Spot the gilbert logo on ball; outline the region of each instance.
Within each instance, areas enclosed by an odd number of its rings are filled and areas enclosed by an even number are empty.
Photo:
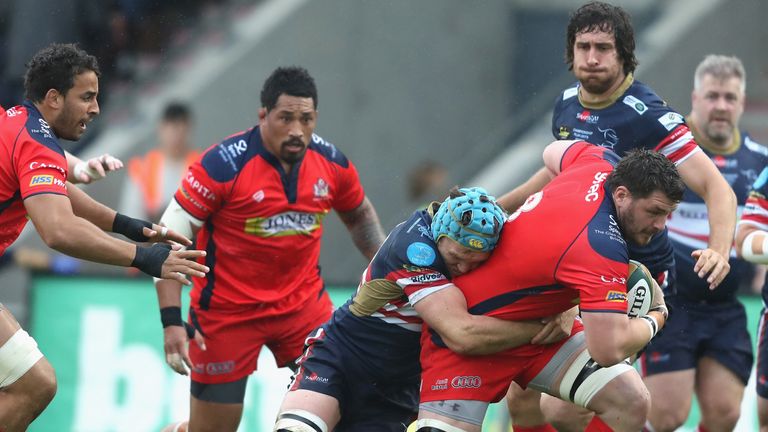
[[[648,269],[642,264],[634,260],[630,260],[629,265],[629,274],[626,285],[627,289],[627,313],[629,317],[636,317],[646,315],[649,311],[653,302],[653,279]]]

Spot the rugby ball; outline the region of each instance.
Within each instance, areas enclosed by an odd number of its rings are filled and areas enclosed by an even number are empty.
[[[648,269],[638,261],[629,260],[629,271],[626,284],[627,292],[627,313],[629,317],[636,317],[646,315],[649,311],[653,302],[653,278]]]

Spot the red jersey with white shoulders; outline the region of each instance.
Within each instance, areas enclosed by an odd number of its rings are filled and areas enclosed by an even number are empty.
[[[66,157],[55,134],[32,102],[27,101],[22,105],[16,106],[0,112],[0,256],[14,242],[26,224],[28,217],[22,201],[30,196],[47,193],[67,195],[66,183],[67,169]]]
[[[191,215],[205,222],[196,239],[196,247],[208,251],[204,261],[212,270],[205,278],[193,278],[192,305],[201,309],[237,307],[256,305],[268,316],[301,309],[304,302],[319,295],[323,288],[319,266],[320,243],[324,218],[331,209],[343,212],[355,209],[363,202],[364,194],[356,168],[335,146],[314,134],[303,159],[295,164],[289,174],[284,171],[278,159],[264,148],[258,126],[244,132],[238,133],[207,149],[198,161],[192,164],[174,198]]]
[[[584,142],[577,142],[567,150],[561,162],[562,171],[542,191],[531,196],[519,211],[510,216],[504,226],[499,243],[489,260],[477,269],[453,280],[466,297],[469,312],[515,321],[539,318],[562,312],[579,303],[582,311],[627,313],[625,280],[628,272],[627,246],[618,225],[613,200],[603,184],[619,159],[613,151]]]

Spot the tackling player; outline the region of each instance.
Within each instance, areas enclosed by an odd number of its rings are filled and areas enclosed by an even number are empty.
[[[420,370],[419,355],[422,320],[436,330],[451,349],[463,355],[485,354],[528,343],[533,336],[537,343],[550,343],[563,338],[570,332],[573,314],[545,325],[540,322],[511,322],[468,313],[463,296],[451,282],[452,278],[470,272],[487,260],[496,244],[506,217],[493,198],[480,188],[464,188],[452,191],[442,204],[434,202],[424,210],[417,211],[394,229],[364,272],[356,294],[344,305],[335,311],[331,319],[309,337],[292,385],[283,402],[274,430],[278,432],[329,431],[403,431],[417,415]]]
[[[463,357],[452,352],[427,327],[422,334],[422,380],[418,432],[479,431],[489,403],[501,400],[512,380],[523,387],[530,387],[595,411],[603,420],[594,421],[593,427],[610,427],[617,431],[637,431],[643,427],[650,405],[649,396],[637,372],[623,360],[643,348],[665,323],[666,313],[661,288],[654,282],[654,303],[648,315],[630,319],[627,315],[626,282],[628,271],[627,239],[643,246],[664,229],[666,219],[683,195],[684,186],[673,164],[658,153],[642,150],[633,151],[621,160],[611,151],[585,142],[559,141],[548,146],[544,153],[545,165],[556,177],[540,192],[533,195],[505,223],[499,246],[484,266],[454,281],[466,298],[469,312],[505,319],[533,319],[567,310],[579,301],[583,323],[575,323],[571,336],[565,341],[545,346],[525,345],[488,356]]]

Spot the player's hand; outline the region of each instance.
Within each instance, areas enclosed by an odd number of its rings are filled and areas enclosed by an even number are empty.
[[[694,266],[694,270],[698,275],[702,279],[706,278],[709,285],[710,290],[713,290],[720,284],[730,271],[730,265],[728,261],[729,256],[724,256],[713,250],[708,248],[704,249],[695,250],[690,254],[696,261]]]
[[[575,318],[578,313],[578,307],[573,307],[567,311],[542,319],[544,326],[531,340],[531,344],[537,345],[540,344],[550,344],[561,340],[569,336],[571,332]]]
[[[650,279],[652,280],[653,300],[649,311],[657,311],[661,312],[663,308],[662,314],[664,315],[663,320],[657,320],[657,323],[659,326],[658,330],[660,330],[664,327],[668,313],[668,309],[666,305],[663,291],[655,279]]]
[[[663,291],[655,279],[651,279],[652,283],[653,298],[652,303],[650,309],[656,308],[660,306],[666,306],[665,301],[664,295]]]
[[[74,176],[81,182],[87,184],[106,176],[108,172],[115,171],[121,169],[124,165],[122,161],[106,153],[105,154],[77,163],[74,168]]]
[[[189,246],[193,243],[191,240],[179,233],[162,225],[153,224],[151,228],[143,227],[143,234],[147,237],[147,241],[153,243],[164,242],[172,245],[177,244],[184,246]]]
[[[188,375],[190,370],[193,366],[188,351],[188,343],[191,337],[203,351],[206,349],[203,336],[193,327],[186,322],[184,327],[173,325],[164,328],[164,348],[166,356],[166,363],[176,372],[182,375]]]
[[[175,250],[170,251],[169,255],[163,263],[161,270],[161,278],[175,280],[185,285],[190,285],[191,283],[184,275],[200,277],[205,277],[210,268],[195,261],[198,258],[206,255],[206,251],[196,250],[177,250],[180,246],[175,244],[173,247]]]

